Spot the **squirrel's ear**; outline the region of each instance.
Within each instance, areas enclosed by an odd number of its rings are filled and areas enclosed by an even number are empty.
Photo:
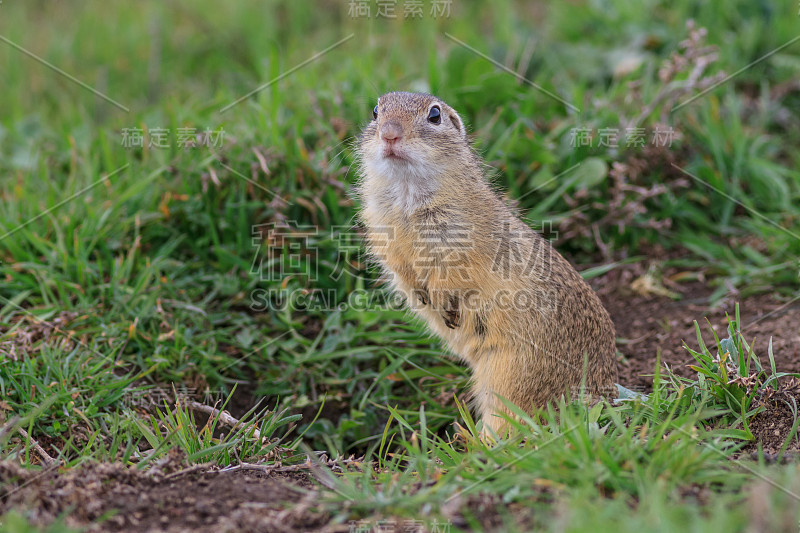
[[[449,115],[450,120],[455,128],[460,132],[463,137],[466,137],[466,132],[462,122],[460,118],[454,110],[450,110]]]

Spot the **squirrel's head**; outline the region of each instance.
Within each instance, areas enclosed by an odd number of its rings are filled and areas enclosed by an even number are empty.
[[[457,113],[444,102],[432,95],[402,92],[391,92],[380,97],[373,110],[373,119],[364,129],[358,141],[358,150],[362,166],[361,172],[366,180],[374,179],[394,188],[415,196],[413,203],[418,204],[422,197],[434,193],[448,177],[457,177],[468,163],[473,162],[473,156],[463,123]]]

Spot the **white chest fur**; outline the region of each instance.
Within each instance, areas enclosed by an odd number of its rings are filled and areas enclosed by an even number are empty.
[[[368,209],[379,211],[393,209],[399,210],[405,214],[410,214],[420,207],[428,203],[438,189],[438,181],[435,174],[436,170],[429,167],[415,162],[399,161],[380,159],[369,166],[364,185],[365,193],[364,201]]]

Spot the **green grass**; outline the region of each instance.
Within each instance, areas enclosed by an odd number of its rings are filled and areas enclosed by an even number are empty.
[[[698,532],[725,525],[739,527],[749,516],[737,507],[749,490],[765,490],[757,481],[764,481],[787,497],[767,496],[777,504],[773,515],[762,517],[776,528],[798,512],[797,502],[791,499],[797,480],[789,481],[796,466],[768,467],[757,462],[730,459],[753,435],[743,428],[760,409],[749,411],[742,405],[754,405],[763,390],[729,382],[725,365],[713,365],[714,354],[732,354],[743,363],[734,370],[743,377],[757,375],[765,388],[788,376],[763,370],[732,320],[728,339],[717,340],[710,350],[700,337],[701,351],[692,353],[703,367],[696,381],[656,374],[653,392],[646,396],[635,394],[618,405],[565,403],[530,416],[516,409],[519,419],[510,421],[515,430],[511,438],[488,446],[480,437],[466,409],[459,414],[466,425],[459,439],[440,437],[427,426],[424,406],[419,409],[419,421],[410,422],[394,409],[390,421],[401,429],[400,452],[389,453],[386,438],[372,451],[373,467],[328,480],[335,492],[329,497],[343,516],[377,520],[382,516],[418,517],[422,508],[435,520],[454,519],[451,501],[458,501],[458,521],[480,528],[469,499],[519,504],[517,509],[499,513],[509,529],[527,530],[532,524],[546,531],[579,531],[588,522],[610,531],[622,513],[631,523],[625,526],[670,531],[680,528],[690,516]],[[561,520],[556,520],[552,505],[557,502],[565,506]],[[758,372],[750,373],[750,362],[758,366]],[[790,434],[783,448],[796,438]]]
[[[127,107],[123,111],[4,42],[0,43],[4,88],[0,108],[0,386],[6,429],[0,433],[0,453],[31,463],[36,454],[14,427],[53,443],[68,466],[93,459],[138,462],[150,452],[180,446],[195,460],[227,464],[238,456],[262,457],[279,448],[287,459],[303,444],[335,454],[366,453],[379,467],[341,477],[330,497],[333,509],[347,501],[342,519],[382,514],[414,517],[421,504],[439,518],[447,498],[505,464],[509,467],[480,487],[506,503],[534,506],[537,528],[580,531],[595,519],[603,531],[622,514],[629,530],[658,530],[689,522],[696,530],[741,529],[752,514],[741,504],[760,479],[723,458],[747,431],[753,398],[728,385],[708,349],[695,353],[704,378],[689,382],[667,374],[646,402],[590,409],[574,404],[520,424],[522,435],[495,448],[452,443],[454,420],[469,428],[468,414],[456,399],[468,382],[465,370],[442,355],[441,344],[392,306],[343,305],[359,297],[382,298],[353,227],[355,211],[352,141],[381,93],[398,89],[431,91],[460,111],[502,188],[536,228],[552,221],[557,248],[580,264],[613,265],[643,257],[655,245],[677,250],[663,265],[705,272],[718,289],[715,299],[735,286],[743,294],[768,291],[797,296],[800,248],[800,92],[791,88],[800,64],[800,42],[784,48],[675,112],[662,105],[638,123],[650,135],[663,116],[677,134],[672,147],[657,152],[596,146],[599,128],[624,128],[664,87],[657,70],[687,36],[687,19],[706,29],[719,57],[706,71],[732,74],[797,36],[797,7],[793,2],[649,1],[637,7],[618,1],[560,4],[455,2],[447,19],[399,20],[349,18],[346,2],[237,2],[230,5],[174,0],[121,5],[88,2],[79,10],[60,4],[0,4],[0,34]],[[216,400],[242,398],[239,416],[264,398],[247,427],[226,435],[194,425],[193,413],[172,403],[145,411],[131,406],[131,397],[186,386]],[[284,265],[254,240],[253,227],[284,220],[296,228],[315,227],[296,263]],[[294,300],[281,309],[265,309],[258,298],[269,290],[293,294],[310,289],[329,291],[330,298],[316,306]],[[169,148],[122,146],[122,129],[170,128]],[[225,131],[221,146],[178,147],[178,128]],[[457,44],[445,32],[496,59],[577,108],[578,113]],[[353,38],[225,112],[220,109],[352,33]],[[771,520],[784,520],[795,504],[770,487]],[[633,168],[639,161],[646,170],[629,173],[622,189],[608,176],[615,163]],[[787,486],[795,486],[789,467],[754,466]],[[571,146],[573,128],[591,128],[594,146]],[[762,387],[774,384],[767,354],[761,354]],[[266,451],[247,432],[258,426],[271,440]],[[685,496],[689,486],[710,490],[706,502]],[[732,331],[733,352],[747,359],[746,343]],[[614,73],[624,58],[635,66],[625,74]],[[703,444],[684,438],[695,427]],[[676,87],[686,80],[686,69],[674,77]],[[513,528],[514,512],[503,518]]]

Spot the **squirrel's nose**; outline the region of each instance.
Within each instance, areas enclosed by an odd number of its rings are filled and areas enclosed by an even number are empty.
[[[381,128],[380,133],[381,139],[391,144],[401,138],[403,131],[401,125],[395,122],[386,122]]]

